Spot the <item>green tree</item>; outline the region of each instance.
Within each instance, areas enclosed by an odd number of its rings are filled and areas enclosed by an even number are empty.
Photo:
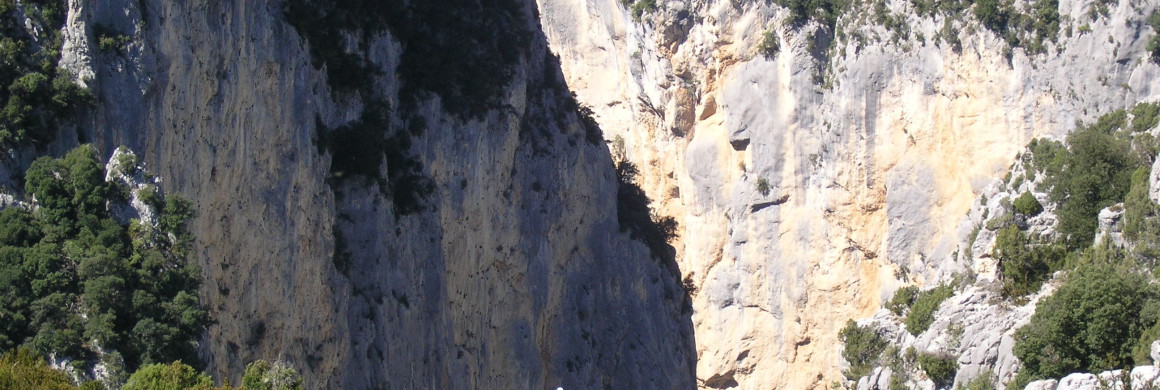
[[[1149,219],[1155,217],[1157,210],[1157,205],[1150,199],[1149,194],[1150,185],[1149,180],[1150,169],[1146,167],[1140,167],[1132,174],[1130,189],[1124,199],[1124,222],[1123,233],[1125,237],[1132,241],[1139,239],[1141,234],[1157,234],[1153,231],[1149,231],[1146,225]]]
[[[1008,15],[1010,11],[1009,6],[1001,2],[1003,0],[979,0],[975,2],[974,14],[987,29],[999,34],[1006,32]]]
[[[1132,112],[1133,118],[1131,128],[1132,132],[1140,132],[1154,128],[1158,124],[1160,124],[1160,103],[1140,103],[1133,107]]]
[[[946,285],[941,285],[933,289],[925,291],[919,293],[906,317],[905,324],[907,331],[914,335],[917,335],[927,330],[934,319],[933,314],[943,302],[954,294],[953,287]]]
[[[130,376],[122,390],[178,390],[212,388],[213,383],[209,376],[199,372],[192,367],[180,362],[174,362],[170,364],[152,364],[144,366]]]
[[[72,194],[68,192],[69,184],[60,178],[67,178],[67,173],[61,166],[59,161],[48,156],[42,156],[34,161],[25,173],[25,190],[33,196],[36,203],[40,206],[37,215],[44,224],[44,230],[49,240],[58,242],[75,233],[76,210],[72,207]]]
[[[72,196],[71,205],[77,214],[100,216],[105,215],[105,204],[109,196],[109,186],[104,180],[105,175],[104,168],[97,157],[97,151],[90,145],[85,144],[77,147],[69,151],[60,162],[62,171],[68,172],[64,183],[69,187],[68,191]]]
[[[889,343],[871,328],[859,326],[852,320],[848,320],[845,327],[840,331],[839,336],[844,345],[842,355],[845,360],[850,363],[850,368],[843,373],[847,378],[853,380],[869,374],[871,370],[877,362]]]
[[[23,249],[5,246],[0,248],[0,348],[5,350],[13,348],[30,335],[29,328],[29,309],[31,289],[27,281],[27,276],[23,271]]]
[[[25,188],[40,206],[34,215],[14,207],[0,212],[0,286],[0,348],[26,344],[41,352],[85,361],[94,357],[92,340],[100,347],[121,351],[127,370],[143,364],[178,361],[198,362],[192,346],[209,321],[195,294],[200,282],[200,271],[182,257],[189,238],[182,225],[193,214],[191,203],[174,195],[159,213],[160,227],[170,234],[156,234],[153,226],[134,225],[135,234],[130,241],[130,229],[109,217],[106,207],[112,195],[96,150],[84,144],[59,159],[45,157],[35,160],[26,174]]]
[[[886,308],[896,315],[901,317],[907,309],[909,309],[919,295],[920,292],[917,286],[906,286],[896,290],[891,300],[886,304]]]
[[[1035,216],[1041,213],[1043,210],[1042,204],[1037,200],[1035,196],[1028,191],[1026,191],[1018,197],[1013,203],[1015,211],[1027,216]]]
[[[27,211],[19,207],[8,207],[0,211],[0,245],[4,245],[20,247],[27,247],[39,241],[43,236],[38,221]]]
[[[918,355],[918,364],[923,370],[929,379],[935,383],[936,388],[946,388],[953,384],[954,378],[958,370],[958,364],[954,357],[945,355],[922,353]]]
[[[776,31],[771,28],[763,33],[759,49],[760,54],[767,60],[771,60],[775,58],[779,52],[780,48],[779,37]]]
[[[1077,249],[1090,246],[1097,227],[1097,215],[1100,210],[1122,200],[1129,189],[1132,173],[1140,164],[1132,155],[1129,142],[1116,136],[1114,132],[1123,126],[1126,113],[1122,112],[1106,115],[1094,124],[1074,131],[1067,137],[1068,152],[1064,154],[1060,170],[1053,180],[1055,184],[1050,193],[1052,200],[1059,203],[1057,211],[1059,222],[1058,229],[1070,249]]]
[[[1018,388],[1032,380],[1043,378],[1056,378],[1076,371],[1091,372],[1123,367],[1133,362],[1132,350],[1144,330],[1156,322],[1155,311],[1145,312],[1145,307],[1153,305],[1160,293],[1149,281],[1146,276],[1097,261],[1083,261],[1081,266],[1072,272],[1056,292],[1040,302],[1030,322],[1015,333],[1014,353],[1024,365],[1013,384]]]

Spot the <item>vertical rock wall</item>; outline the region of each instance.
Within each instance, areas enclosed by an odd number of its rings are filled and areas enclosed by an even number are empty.
[[[201,349],[211,373],[237,381],[246,361],[282,358],[304,373],[309,388],[692,388],[695,353],[688,304],[675,264],[653,259],[644,245],[621,233],[615,219],[617,181],[606,145],[588,142],[572,108],[558,66],[538,32],[518,62],[501,106],[469,119],[444,113],[437,98],[422,101],[411,115],[425,119],[426,131],[412,139],[411,150],[434,185],[419,213],[395,215],[387,190],[374,181],[328,184],[332,156],[315,145],[319,122],[335,127],[356,119],[365,102],[332,94],[324,70],[313,67],[304,39],[284,21],[282,2],[153,1],[70,1],[64,64],[92,88],[100,103],[66,142],[94,142],[105,155],[122,143],[136,150],[150,170],[162,176],[165,190],[191,198],[198,212],[190,227],[196,239],[192,253],[205,275],[202,296],[214,319]],[[370,42],[367,56],[384,72],[373,79],[378,93],[398,108],[397,90],[407,82],[391,73],[406,49],[385,32]],[[133,38],[122,51],[99,50],[92,29],[98,24]],[[524,1],[521,17],[531,31],[540,31],[534,3]],[[397,122],[404,113],[392,112],[388,118]]]
[[[1049,44],[1045,54],[1030,56],[1016,48],[1010,60],[1004,54],[1005,43],[970,17],[950,31],[963,42],[961,52],[938,38],[944,17],[916,17],[910,1],[887,1],[885,7],[913,32],[893,42],[891,32],[873,22],[874,6],[859,6],[837,21],[847,38],[838,41],[821,68],[809,52],[815,23],[796,30],[783,22],[789,12],[770,2],[691,0],[657,1],[658,8],[635,21],[619,0],[539,0],[545,32],[580,100],[593,107],[606,132],[643,171],[652,197],[664,199],[661,210],[682,222],[679,264],[696,288],[693,317],[698,353],[697,379],[702,387],[818,388],[840,379],[838,330],[847,319],[869,316],[895,287],[908,282],[931,283],[975,266],[982,251],[967,259],[961,243],[973,226],[962,221],[985,185],[1004,174],[1019,150],[1033,137],[1065,135],[1078,120],[1089,121],[1160,91],[1160,68],[1148,61],[1144,46],[1155,32],[1143,22],[1155,7],[1148,2],[1120,1],[1110,6],[1108,15],[1092,19],[1087,1],[1059,1],[1062,25],[1058,44]],[[757,54],[764,32],[772,31],[781,51],[769,59]]]

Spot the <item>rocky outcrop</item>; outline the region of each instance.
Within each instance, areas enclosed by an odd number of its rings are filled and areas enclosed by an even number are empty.
[[[399,153],[409,155],[430,186],[418,211],[400,214],[391,203],[403,191],[374,180],[335,182],[332,167],[341,157],[317,144],[329,130],[355,121],[372,106],[367,98],[334,92],[327,78],[327,64],[312,62],[308,42],[287,23],[282,2],[146,1],[117,2],[70,0],[62,64],[91,88],[99,103],[72,134],[62,136],[58,150],[79,142],[93,142],[106,157],[120,144],[128,145],[162,178],[161,188],[191,198],[198,214],[188,227],[196,239],[190,252],[204,274],[202,297],[215,320],[200,349],[212,374],[237,383],[245,363],[255,359],[284,360],[304,374],[308,388],[586,388],[590,387],[691,388],[695,355],[687,299],[674,263],[654,259],[645,246],[622,233],[615,216],[618,182],[607,147],[584,140],[586,131],[567,99],[558,65],[545,47],[532,2],[517,1],[513,18],[532,34],[508,39],[528,44],[499,70],[512,73],[496,105],[471,116],[449,114],[441,99],[429,96],[405,107],[399,90],[416,81],[393,73],[409,49],[387,30],[361,40],[361,53],[373,68],[370,91],[392,109],[380,113],[390,128],[421,121],[426,124]],[[100,50],[93,35],[95,24],[132,39],[122,50]],[[385,176],[394,162],[382,159],[379,174]],[[448,3],[444,12],[467,12]],[[379,143],[372,135],[358,141]]]
[[[566,77],[582,101],[593,107],[609,138],[620,138],[628,157],[642,168],[650,195],[664,200],[660,212],[676,216],[683,226],[678,257],[684,274],[697,288],[693,301],[698,355],[697,377],[702,381],[731,372],[739,387],[818,388],[840,380],[837,333],[844,319],[870,316],[893,290],[904,283],[931,284],[969,270],[994,273],[986,245],[994,236],[985,229],[963,246],[981,220],[977,211],[998,206],[994,198],[977,207],[979,196],[1009,168],[1019,150],[1033,137],[1065,135],[1074,125],[1160,92],[1160,67],[1145,59],[1144,44],[1155,32],[1142,21],[1155,7],[1123,0],[1110,5],[1106,16],[1089,13],[1090,1],[1059,1],[1062,29],[1057,43],[1048,43],[1046,54],[1030,55],[1016,48],[1007,57],[1004,41],[969,18],[949,28],[952,39],[938,38],[944,17],[918,17],[907,1],[885,1],[883,9],[912,30],[892,40],[893,32],[876,23],[875,7],[861,7],[836,22],[845,37],[818,63],[812,38],[816,23],[798,29],[786,23],[788,11],[770,2],[684,0],[658,1],[658,9],[635,21],[620,1],[540,0],[541,19],[553,50],[560,55]],[[755,54],[765,32],[771,31],[781,51],[770,58]],[[784,204],[752,208],[789,194]],[[687,112],[699,113],[689,128]],[[756,190],[765,181],[769,196]]]
[[[968,286],[944,302],[935,313],[935,319],[928,330],[915,336],[907,332],[901,319],[886,309],[879,310],[872,318],[860,321],[859,325],[872,327],[900,350],[914,349],[915,353],[942,354],[956,357],[958,367],[954,383],[965,383],[981,375],[987,375],[1000,385],[1013,378],[1020,366],[1012,352],[1015,330],[1028,322],[1038,300],[1054,291],[1054,286],[1048,285],[1039,293],[1029,298],[1029,303],[1023,305],[995,304],[1003,299],[991,286],[982,285]],[[872,375],[858,379],[855,389],[889,388],[891,372],[884,372],[891,367],[877,367]],[[936,388],[917,367],[910,367],[910,371],[901,374],[912,387],[926,389]]]
[[[1106,241],[1119,247],[1123,247],[1125,243],[1122,232],[1123,226],[1123,216],[1124,214],[1123,203],[1118,204],[1101,209],[1098,215],[1098,231],[1093,242],[1102,242]]]
[[[1040,380],[1029,383],[1025,389],[1030,390],[1072,390],[1123,389],[1140,390],[1153,389],[1160,385],[1160,341],[1154,341],[1151,346],[1151,351],[1150,355],[1155,364],[1151,366],[1139,366],[1132,369],[1128,372],[1121,370],[1106,371],[1098,374],[1084,373],[1074,373],[1058,380],[1052,379]]]

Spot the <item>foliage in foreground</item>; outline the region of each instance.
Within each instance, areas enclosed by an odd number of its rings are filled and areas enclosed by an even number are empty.
[[[192,214],[189,203],[176,197],[165,198],[158,228],[135,222],[126,227],[116,222],[106,209],[108,201],[125,202],[111,184],[104,181],[105,172],[92,146],[82,145],[61,158],[42,157],[34,161],[26,173],[25,191],[34,197],[39,207],[34,212],[15,206],[0,211],[0,319],[0,350],[26,346],[41,354],[73,360],[79,369],[98,356],[97,349],[107,350],[115,362],[123,358],[128,371],[142,364],[180,360],[196,362],[193,345],[209,321],[197,298],[200,270],[184,260],[184,244],[189,240],[183,224]]]
[[[1035,379],[1061,377],[1073,372],[1092,372],[1125,367],[1133,363],[1133,349],[1143,341],[1140,336],[1160,318],[1160,289],[1150,283],[1147,276],[1112,263],[1123,259],[1122,254],[1102,252],[1097,248],[1084,254],[1084,264],[1072,272],[1055,293],[1041,301],[1029,324],[1016,331],[1014,353],[1024,365],[1012,384],[1018,388]]]
[[[48,365],[42,357],[30,350],[21,348],[16,350],[11,350],[0,356],[0,389],[22,389],[53,390],[76,389],[67,375],[63,372],[54,369]]]

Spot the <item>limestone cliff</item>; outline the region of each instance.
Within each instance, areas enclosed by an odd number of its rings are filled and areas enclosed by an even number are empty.
[[[964,243],[974,224],[966,216],[988,185],[1007,171],[1018,151],[1033,137],[1065,135],[1074,125],[1156,94],[1160,85],[1160,68],[1149,60],[1144,45],[1155,32],[1144,22],[1156,4],[1137,1],[1059,1],[1059,38],[1037,54],[1007,44],[971,16],[958,20],[921,14],[911,1],[862,2],[837,18],[838,37],[829,51],[817,49],[826,36],[817,22],[794,26],[789,10],[767,1],[658,0],[654,11],[637,4],[639,21],[625,2],[614,0],[540,0],[543,24],[552,49],[560,55],[566,77],[582,101],[592,106],[614,147],[643,167],[650,195],[663,200],[661,209],[682,222],[677,261],[696,289],[693,299],[698,383],[705,388],[821,388],[841,379],[837,332],[846,319],[869,317],[895,288],[904,283],[932,284],[957,272],[987,268],[984,249],[971,252]],[[765,35],[781,49],[772,57],[759,54]]]
[[[686,295],[675,266],[624,233],[616,218],[618,181],[608,149],[578,117],[555,58],[547,50],[532,1],[506,1],[502,12],[482,12],[477,1],[447,2],[435,14],[429,5],[386,1],[403,19],[387,22],[355,18],[366,26],[313,26],[329,30],[301,30],[291,25],[292,17],[360,16],[355,8],[295,15],[290,4],[310,5],[314,2],[118,1],[69,0],[61,63],[96,95],[96,107],[50,151],[89,141],[107,156],[122,143],[139,153],[142,162],[161,177],[164,190],[191,198],[198,214],[189,227],[196,239],[191,254],[204,273],[202,297],[215,321],[202,341],[201,354],[215,377],[238,379],[245,363],[258,358],[286,360],[303,373],[309,388],[692,388],[695,348]],[[457,61],[481,55],[477,49],[451,44],[450,38],[517,43],[486,68],[444,63],[415,64],[425,34],[438,38],[439,58]],[[471,16],[491,37],[453,36],[448,15]],[[439,79],[469,82],[479,79],[495,81],[487,91],[439,91]],[[98,43],[97,27],[128,42],[114,49]],[[304,36],[305,31],[338,32],[325,36]],[[459,73],[416,75],[445,68]],[[476,104],[469,113],[454,104]],[[336,7],[359,7],[354,1]]]

